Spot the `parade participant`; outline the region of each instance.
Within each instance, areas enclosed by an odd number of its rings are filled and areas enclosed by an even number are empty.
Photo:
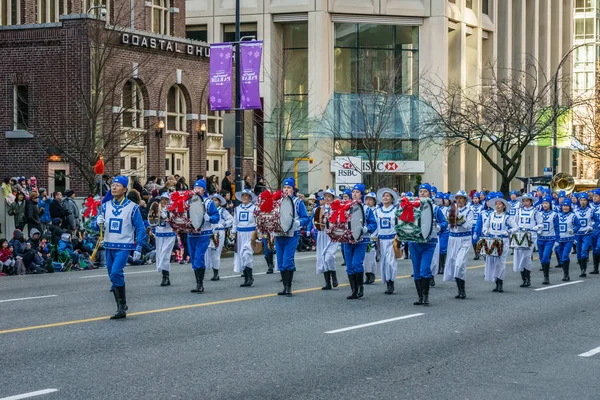
[[[216,237],[218,241],[218,245],[215,245],[214,240],[211,240],[206,255],[206,265],[213,270],[213,277],[209,280],[214,281],[219,281],[220,279],[219,274],[222,252],[225,242],[225,229],[231,228],[233,224],[233,218],[229,212],[224,207],[226,204],[226,200],[219,194],[215,193],[210,197],[215,204],[218,210],[219,216],[218,226],[213,228],[213,237]]]
[[[206,182],[203,178],[194,182],[193,189],[194,193],[202,197],[205,204],[205,209],[204,222],[199,232],[192,232],[187,235],[187,242],[191,261],[196,280],[196,288],[191,290],[192,293],[204,293],[203,282],[206,270],[206,254],[210,241],[211,236],[213,233],[213,224],[216,224],[215,228],[221,228],[219,221],[220,218],[218,210],[214,202],[208,198],[206,188]]]
[[[126,176],[116,176],[110,185],[112,200],[104,203],[96,221],[101,233],[101,238],[104,242],[105,256],[107,271],[112,284],[111,288],[117,304],[117,313],[110,319],[125,319],[127,308],[125,281],[123,271],[132,250],[133,252],[132,260],[136,261],[141,258],[141,250],[147,239],[145,225],[138,206],[125,197],[129,181]]]
[[[294,258],[300,237],[300,229],[307,226],[309,222],[309,218],[304,203],[296,195],[295,179],[291,178],[286,178],[283,183],[283,188],[284,194],[292,198],[295,209],[295,219],[294,224],[291,230],[288,234],[284,234],[276,235],[275,242],[278,269],[280,270],[284,288],[282,292],[278,292],[278,295],[292,296],[291,288],[295,269],[295,262]]]
[[[562,204],[562,210],[559,216],[559,230],[560,234],[558,251],[560,255],[560,264],[563,270],[563,277],[562,281],[570,281],[569,271],[570,265],[570,256],[571,248],[575,239],[575,234],[580,230],[581,225],[576,215],[572,210],[572,203],[570,199],[565,199]]]
[[[599,274],[600,258],[600,223],[594,224],[594,229],[592,235],[593,266],[593,271],[589,274]],[[594,189],[592,192],[592,203],[590,204],[595,213],[596,219],[600,221],[600,189]]]
[[[527,287],[531,286],[531,275],[532,263],[533,247],[537,240],[537,234],[543,227],[543,225],[540,213],[533,205],[534,198],[528,194],[524,194],[520,199],[520,205],[514,217],[519,231],[524,232],[528,232],[531,236],[531,241],[527,247],[518,247],[514,249],[514,259],[513,268],[514,272],[520,272],[522,280],[523,281],[520,287]],[[527,240],[525,236],[523,245],[527,244]]]
[[[472,246],[474,251],[475,251],[475,255],[474,260],[480,260],[480,255],[474,250],[477,243],[478,238],[476,234],[475,235],[476,229],[476,224],[479,219],[480,215],[484,209],[484,205],[480,203],[480,193],[474,193],[472,198],[472,202],[470,206],[473,212],[474,223],[472,229]]]
[[[499,256],[487,256],[485,266],[485,281],[497,283],[493,291],[503,293],[503,283],[505,276],[508,243],[508,239],[512,233],[519,230],[514,220],[508,213],[510,205],[500,194],[496,197],[491,199],[487,203],[488,207],[496,209],[487,219],[483,228],[483,236],[502,240],[503,244],[503,253]]]
[[[542,212],[540,213],[542,226],[537,241],[537,245],[544,278],[543,285],[549,285],[549,276],[550,262],[553,249],[559,237],[559,220],[558,213],[553,210],[552,205],[552,200],[551,196],[545,196],[542,203]]]
[[[599,224],[599,220],[591,206],[588,205],[588,193],[582,193],[578,196],[580,205],[575,212],[576,216],[580,223],[581,228],[576,234],[577,259],[581,272],[580,277],[586,277],[587,264],[588,262],[590,249],[593,250],[592,243],[592,232],[595,226]]]
[[[355,184],[352,190],[352,200],[359,202],[364,209],[365,219],[362,229],[363,233],[362,238],[358,243],[342,243],[342,251],[344,252],[346,261],[346,270],[351,288],[351,295],[346,299],[357,299],[363,297],[364,293],[363,283],[364,281],[364,264],[367,247],[371,239],[370,236],[377,228],[377,223],[371,209],[362,203],[365,190],[364,184]]]
[[[164,287],[170,285],[170,262],[172,250],[176,239],[176,233],[167,221],[168,217],[168,206],[170,199],[169,194],[165,192],[161,195],[158,210],[158,214],[159,222],[157,226],[153,228],[155,238],[156,254],[156,263],[157,271],[162,273],[162,280],[160,286]],[[149,219],[153,216],[149,214]]]
[[[397,273],[397,262],[394,251],[395,227],[397,225],[395,213],[397,208],[394,204],[398,198],[396,192],[389,188],[382,188],[377,193],[377,198],[382,205],[375,210],[375,218],[377,222],[377,231],[376,235],[378,240],[379,252],[381,256],[380,263],[382,281],[386,283],[387,290],[384,293],[389,295],[393,294],[395,289],[394,284]]]
[[[373,236],[368,244],[364,262],[364,270],[366,278],[364,284],[373,284],[376,278],[377,262],[376,255],[377,251],[375,238],[376,234],[375,232]],[[376,210],[377,199],[377,195],[372,192],[365,195],[365,206],[369,208],[372,212],[376,219],[375,209]]]
[[[406,241],[402,243],[403,247],[404,258],[402,259],[410,259],[409,243]],[[408,191],[405,195],[407,197],[414,197],[413,192]],[[398,202],[400,201],[399,199]]]
[[[522,205],[518,198],[518,191],[514,190],[509,193],[510,197],[510,200],[508,200],[508,204],[510,204],[510,206],[509,215],[515,219],[515,216],[517,212],[517,209]]]
[[[443,281],[455,281],[457,285],[458,294],[455,298],[466,299],[466,290],[465,286],[466,276],[466,271],[468,260],[468,255],[471,245],[472,228],[475,222],[473,210],[467,205],[468,199],[467,192],[460,190],[450,199],[456,201],[456,212],[449,221],[449,229],[450,235],[448,245],[448,256]]]
[[[352,195],[352,191],[349,189],[345,189],[341,197],[343,199],[341,200],[347,201],[351,199]]]
[[[439,231],[438,234],[438,244],[432,266],[432,277],[430,281],[430,286],[435,286],[435,275],[443,275],[445,270],[450,232],[447,228]],[[447,220],[452,202],[450,194],[440,194],[443,204],[440,209]]]
[[[432,185],[431,187],[431,191],[432,199],[436,199],[438,196],[438,191],[437,187]],[[443,196],[443,193],[442,194]]]
[[[234,272],[239,273],[243,272],[244,282],[240,287],[249,287],[254,283],[253,274],[253,257],[254,253],[252,245],[253,234],[256,230],[255,215],[256,208],[254,204],[256,200],[256,195],[249,189],[245,189],[235,194],[236,199],[241,199],[241,204],[234,209],[234,213],[232,233],[237,235],[236,240],[236,250],[234,256]]]
[[[479,194],[480,202],[483,206],[483,209],[489,209],[489,207],[487,205],[487,201],[486,201],[488,196],[486,192],[485,191],[481,191]]]
[[[330,237],[323,231],[318,232],[316,244],[317,259],[316,270],[317,274],[323,273],[326,284],[321,290],[330,290],[334,287],[338,286],[336,267],[336,253],[338,248],[338,244],[332,241]],[[335,191],[330,188],[323,192],[322,212],[328,214],[331,212],[331,204],[336,198]]]
[[[438,238],[438,232],[447,229],[447,220],[438,206],[433,204],[434,218],[434,222],[436,226],[428,242],[424,243],[409,242],[410,255],[413,267],[413,276],[418,296],[418,301],[413,305],[429,305],[429,292],[430,280],[432,276],[431,267],[433,257]],[[427,182],[419,186],[418,194],[420,198],[431,198],[431,186]]]
[[[498,194],[494,192],[490,192],[488,196],[487,195],[487,200],[484,204],[484,208],[482,209],[480,214],[475,224],[475,231],[473,235],[473,240],[476,244],[483,235],[482,231],[485,224],[490,215],[494,212],[494,208],[490,208],[487,204],[488,201],[497,197],[498,197]],[[474,260],[479,260],[478,255]],[[475,254],[477,254],[477,252],[474,247]]]

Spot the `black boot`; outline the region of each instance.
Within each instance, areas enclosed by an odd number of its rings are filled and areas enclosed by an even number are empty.
[[[600,274],[599,268],[600,264],[600,255],[593,254],[593,271],[589,273],[592,274]]]
[[[480,255],[476,250],[476,245],[473,245],[473,249],[475,253],[474,261],[475,260],[480,260]]]
[[[498,292],[499,290],[499,280],[497,277],[495,281],[496,287],[491,291],[495,292]]]
[[[219,274],[219,270],[213,268],[213,277],[209,280],[214,281],[219,281],[220,279]]]
[[[332,289],[331,282],[331,272],[329,271],[325,271],[323,275],[324,275],[325,281],[326,283],[324,287],[322,287],[322,290],[330,290]]]
[[[384,294],[389,294],[387,295],[391,294],[390,289],[390,282],[392,281],[386,281],[386,292],[385,290]]]
[[[522,284],[519,286],[523,288],[526,287],[526,275],[525,270],[524,270],[520,272],[522,281]]]
[[[525,287],[530,287],[531,285],[531,271],[529,270],[525,270],[525,276],[526,280],[525,283]]]
[[[196,288],[191,290],[190,292],[195,293],[203,293],[204,291],[203,285],[203,281],[205,273],[205,269],[201,268],[194,270],[197,285]]]
[[[244,268],[245,282],[239,286],[242,287],[250,287],[253,283],[254,282],[252,274],[252,268],[246,267]]]
[[[550,284],[549,279],[549,274],[550,264],[542,264],[542,265],[544,280],[541,284],[546,285]]]
[[[357,294],[358,298],[362,298],[364,294],[364,285],[363,287],[364,280],[364,276],[363,272],[362,272],[355,274],[357,282]]]
[[[415,305],[423,305],[423,292],[422,287],[421,280],[414,280],[418,296],[418,301],[413,303]]]
[[[499,293],[503,293],[503,280],[499,279],[498,278],[497,283],[498,291]]]
[[[289,271],[285,270],[287,271],[281,271],[282,282],[283,284],[283,289],[282,291],[277,293],[278,295],[282,295],[285,296],[289,293],[287,292],[288,284],[288,273]]]
[[[348,274],[348,277],[351,289],[351,295],[346,298],[348,299],[358,299],[357,292],[357,279],[356,274]]]
[[[394,293],[395,289],[395,286],[394,281],[391,280],[387,282],[389,282],[389,293],[390,295]]]
[[[163,270],[162,271],[162,280],[160,286],[164,287],[165,286],[169,286],[170,284],[169,271]]]
[[[429,285],[432,287],[434,287],[436,283],[435,280],[435,278],[432,274],[432,276],[429,280]]]
[[[429,292],[430,282],[430,278],[422,278],[421,280],[421,284],[423,296],[423,305],[428,307],[429,303],[428,296]]]
[[[460,279],[456,278],[456,282],[458,293],[455,297],[455,299],[460,299],[461,297],[461,292],[462,294]]]
[[[339,283],[338,282],[337,275],[336,271],[330,271],[331,276],[332,280],[332,285],[334,288],[338,287]]]
[[[115,286],[114,294],[117,305],[117,313],[109,318],[112,319],[125,319],[126,317],[127,306],[126,301],[126,293],[125,286]]]
[[[569,281],[570,281],[569,271],[570,265],[570,260],[569,260],[562,263],[563,273],[563,277],[562,281],[566,282]]]
[[[292,284],[294,272],[294,270],[290,270],[289,272],[288,270],[288,281],[286,297],[290,297],[293,295],[292,292]]]
[[[445,266],[446,262],[447,254],[441,254],[440,257],[440,261],[439,266],[438,275],[443,275],[445,271]]]
[[[461,279],[460,280],[460,299],[466,299],[466,294],[465,281]],[[458,281],[459,281],[458,277],[457,280]]]
[[[585,277],[587,276],[586,272],[587,268],[587,264],[588,260],[586,259],[582,259],[584,260],[580,260],[579,265],[580,263],[581,273],[579,276],[580,277]]]
[[[557,251],[555,251],[555,253],[557,261],[557,266],[556,264],[555,268],[562,268],[562,266],[560,262],[560,257]]]
[[[375,281],[375,274],[373,273],[366,273],[366,278],[367,278],[365,282],[363,283],[368,284],[373,284]]]
[[[273,274],[274,272],[273,253],[271,252],[270,251],[267,255],[266,259],[267,263],[267,274]]]

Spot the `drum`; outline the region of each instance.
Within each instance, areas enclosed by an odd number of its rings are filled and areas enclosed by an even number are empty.
[[[313,222],[314,226],[318,231],[322,231],[325,227],[325,222],[324,224],[323,217],[324,213],[322,207],[321,207],[314,209],[313,216]]]
[[[193,228],[197,231],[201,229],[204,223],[204,218],[206,211],[205,203],[202,197],[196,194],[195,194],[188,200],[189,206],[188,214]]]
[[[290,233],[294,225],[295,217],[295,208],[293,198],[285,196],[273,202],[273,208],[271,212],[260,212],[260,202],[257,206],[255,211],[256,225],[258,230],[261,235],[266,235],[272,232],[276,234],[285,234]]]
[[[396,237],[394,239],[393,249],[394,247],[394,254],[396,259],[400,259],[403,258],[403,246],[401,241]]]
[[[502,238],[486,237],[482,237],[477,243],[475,249],[476,253],[486,256],[495,257],[501,257],[503,253],[504,249],[504,243]]]
[[[517,231],[511,235],[509,243],[509,247],[513,249],[518,248],[523,248],[530,249],[533,243],[531,232],[527,231]]]
[[[150,209],[148,213],[148,222],[151,227],[159,226],[160,222],[160,211],[159,202],[154,202],[150,207]]]
[[[325,217],[326,221],[325,226],[327,233],[333,241],[343,243],[357,243],[362,237],[362,229],[364,225],[365,216],[363,207],[361,203],[354,201],[344,203],[337,200],[332,205],[332,211]]]
[[[258,237],[257,231],[254,231],[252,235],[251,241],[251,245],[254,253],[255,255],[264,253],[263,252],[263,244],[262,239]]]
[[[395,228],[399,240],[420,243],[425,243],[429,241],[434,231],[435,222],[434,213],[434,209],[432,200],[428,198],[412,198],[406,197],[401,200],[396,215],[398,219],[398,223]]]
[[[169,209],[169,217],[168,222],[175,231],[182,233],[190,233],[197,232],[202,226],[204,222],[205,207],[203,198],[199,196],[188,191],[189,192],[174,192],[171,197],[172,203]]]

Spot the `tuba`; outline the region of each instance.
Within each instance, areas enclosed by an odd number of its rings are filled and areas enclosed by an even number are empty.
[[[568,194],[572,193],[575,188],[575,181],[574,177],[567,173],[561,172],[554,175],[550,183],[550,187],[553,192],[557,193],[561,191],[565,191]]]

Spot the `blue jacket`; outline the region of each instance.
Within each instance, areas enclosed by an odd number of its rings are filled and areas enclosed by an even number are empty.
[[[38,203],[38,208],[43,208],[44,210],[42,214],[40,216],[40,221],[44,224],[49,224],[51,221],[50,206],[53,200],[49,198],[45,200],[41,197],[40,196]]]

